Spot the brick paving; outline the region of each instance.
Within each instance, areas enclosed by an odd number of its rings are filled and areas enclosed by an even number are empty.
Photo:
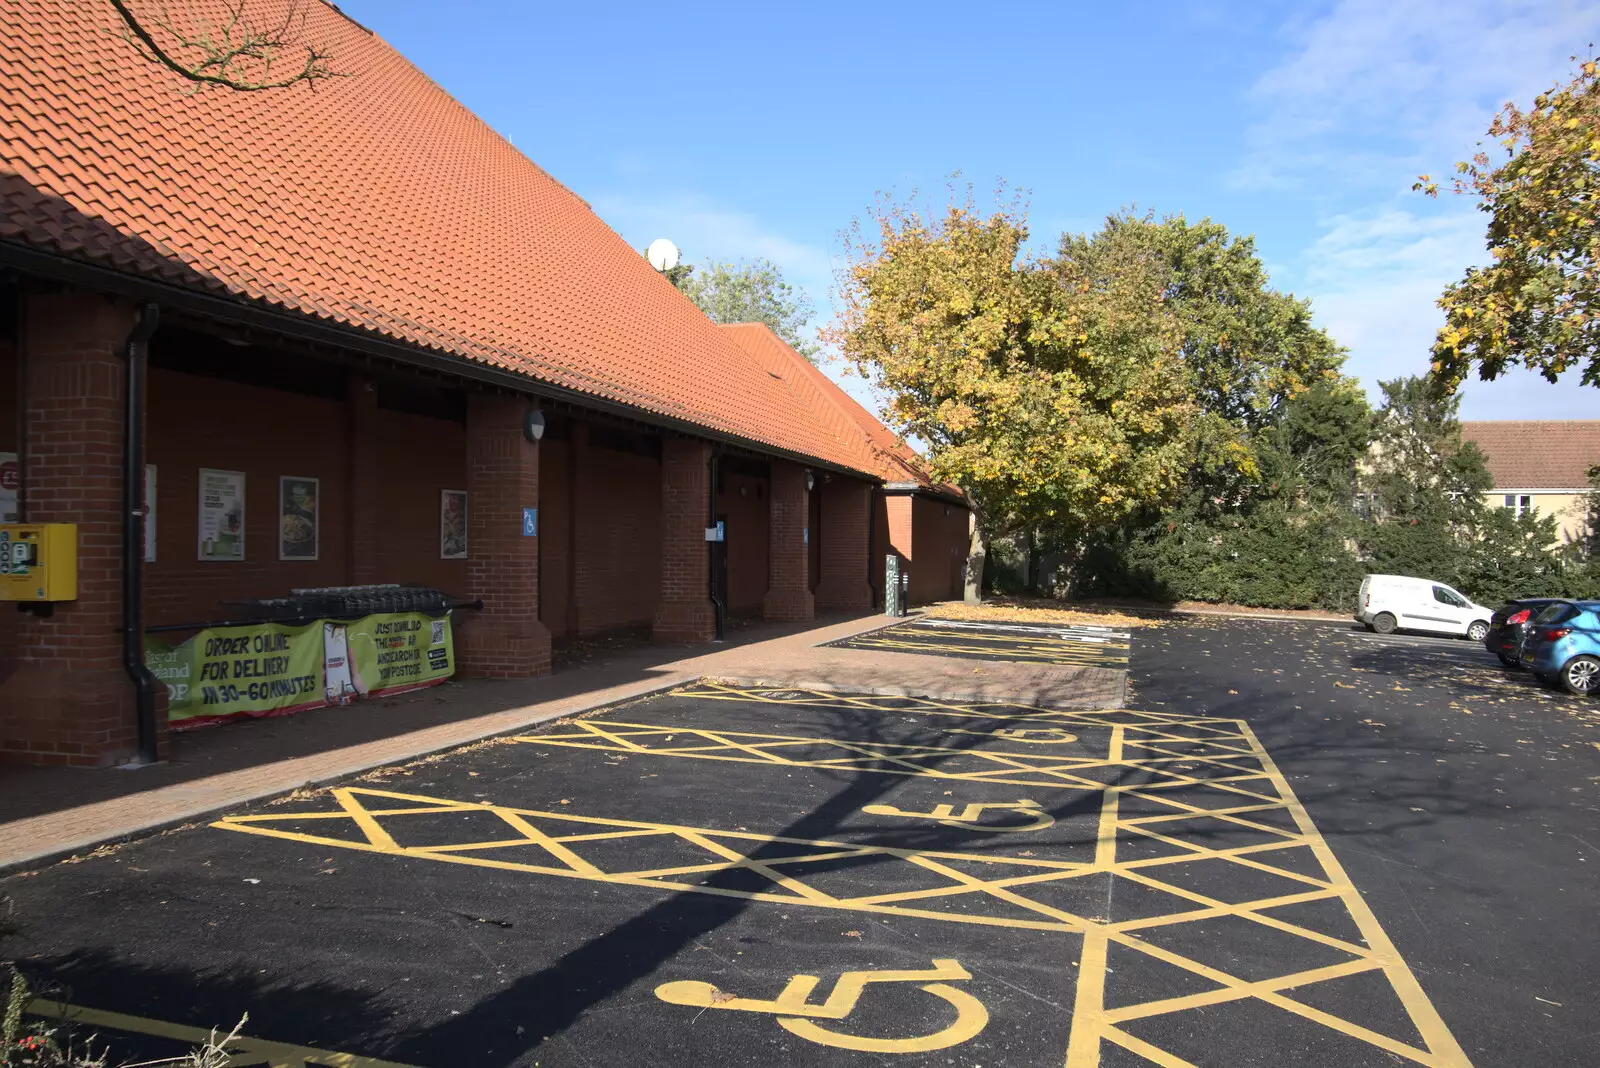
[[[21,870],[111,842],[186,822],[225,808],[451,748],[708,677],[739,684],[979,701],[1001,700],[1069,708],[1120,707],[1126,672],[1097,668],[958,660],[934,656],[818,647],[823,644],[886,625],[885,616],[868,616],[816,626],[763,624],[750,627],[721,648],[658,645],[633,648],[539,680],[470,681],[393,698],[174,735],[171,761],[143,769],[6,768],[0,779],[0,871]]]

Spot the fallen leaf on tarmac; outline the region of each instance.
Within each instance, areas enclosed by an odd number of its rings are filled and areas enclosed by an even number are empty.
[[[842,933],[847,937],[859,938],[863,934],[858,930],[849,930]]]
[[[1409,811],[1418,812],[1426,812],[1427,810],[1421,807],[1411,806]]]
[[[712,1004],[724,1004],[736,999],[736,995],[718,990],[712,994],[710,1000]]]
[[[571,800],[566,799],[560,799],[557,803],[561,805],[569,805]]]
[[[1237,695],[1239,691],[1232,689],[1228,690],[1229,695]]]

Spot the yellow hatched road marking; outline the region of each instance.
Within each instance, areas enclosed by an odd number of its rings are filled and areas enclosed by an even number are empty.
[[[230,1068],[261,1066],[268,1068],[411,1068],[405,1065],[373,1058],[265,1040],[239,1034],[227,1047],[229,1055],[225,1063]],[[167,1039],[198,1046],[224,1037],[225,1033],[138,1016],[35,998],[26,1008],[30,1015],[106,1029]],[[160,1061],[149,1064],[179,1063]]]
[[[1103,731],[1105,754],[1084,759],[1015,753],[617,723],[599,725],[616,743],[576,721],[561,736],[527,736],[528,743],[608,749],[622,742],[640,754],[988,782],[1015,781],[1100,797],[1093,858],[1076,862],[959,851],[929,851],[549,812],[356,788],[333,792],[340,810],[227,817],[213,825],[230,830],[409,858],[776,903],[910,917],[950,923],[1080,935],[1083,940],[1066,1068],[1096,1068],[1106,1044],[1118,1046],[1166,1068],[1195,1068],[1188,1061],[1122,1029],[1129,1023],[1250,999],[1427,1068],[1470,1068],[1469,1062],[1263,747],[1243,721],[1119,712],[1051,713],[1022,708],[1013,722],[1043,721]],[[1221,919],[1252,923],[1319,946],[1316,967],[1249,981],[1147,940],[1156,931]],[[1363,973],[1384,976],[1421,1038],[1420,1047],[1295,999],[1296,990]],[[1208,980],[1216,989],[1107,1009],[1106,988],[1111,947]],[[403,846],[405,821],[420,815],[478,809],[497,813],[515,839],[412,847]],[[1185,871],[1204,861],[1288,880],[1271,896],[1233,903],[1183,886]],[[633,869],[581,852],[584,841],[664,837],[703,856],[703,862]],[[962,706],[907,708],[906,701],[790,691],[742,691],[713,686],[717,700],[832,701],[837,708],[973,716]],[[1079,906],[1086,916],[1029,896],[1036,889],[1099,874],[1111,876],[1104,907]],[[1360,931],[1362,943],[1346,941],[1268,910],[1336,901]],[[1120,880],[1171,895],[1176,907],[1162,915],[1115,919],[1113,887]],[[1212,820],[1267,839],[1221,848],[1183,828],[1190,820]],[[305,819],[350,821],[365,840],[312,835],[279,826]],[[760,877],[760,886],[745,891],[705,885],[692,877],[736,868]],[[923,884],[884,893],[874,873],[886,864],[910,864]],[[1174,854],[1118,859],[1119,835],[1169,845]],[[833,892],[839,876],[854,860],[862,892]],[[796,748],[847,755],[802,761],[772,750]],[[1135,815],[1124,811],[1135,798],[1171,811]],[[953,760],[990,765],[978,771],[947,771],[939,765]],[[1291,870],[1285,849],[1316,865],[1317,872]],[[1103,784],[1083,772],[1117,769],[1115,784]],[[957,899],[973,902],[974,911],[939,910]],[[834,878],[825,886],[811,880],[825,869]],[[1270,811],[1288,817],[1280,825],[1264,821]],[[668,739],[694,742],[692,749],[672,748]],[[707,693],[704,683],[679,693]],[[1329,949],[1347,958],[1329,964]]]

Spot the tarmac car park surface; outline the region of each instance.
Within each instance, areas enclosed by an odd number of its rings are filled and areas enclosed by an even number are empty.
[[[969,659],[1125,668],[1129,662],[1130,632],[1108,627],[1040,623],[966,620],[920,617],[830,643],[831,647],[896,651]]]
[[[6,881],[24,931],[9,949],[122,1048],[155,1057],[248,1010],[254,1063],[365,1065],[1107,1065],[1595,1065],[1600,976],[1595,922],[1600,705],[1545,692],[1463,641],[1373,636],[1336,625],[1232,620],[1171,622],[1136,633],[1128,709],[1072,711],[702,684],[288,798]]]

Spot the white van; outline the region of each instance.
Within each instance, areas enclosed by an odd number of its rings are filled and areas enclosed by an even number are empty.
[[[1492,610],[1473,602],[1449,586],[1432,580],[1394,575],[1369,575],[1362,580],[1355,619],[1378,633],[1389,634],[1400,628],[1466,637],[1473,641],[1482,641],[1488,632]]]

